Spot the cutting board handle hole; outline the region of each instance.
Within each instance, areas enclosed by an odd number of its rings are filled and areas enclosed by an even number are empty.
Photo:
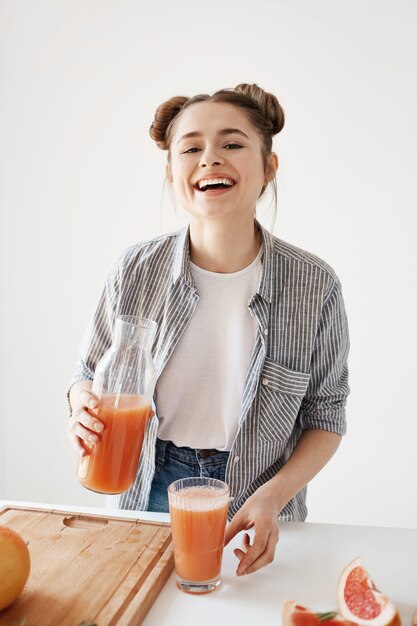
[[[86,516],[79,515],[77,516],[72,516],[63,518],[63,523],[66,527],[84,530],[99,529],[104,527],[108,524],[108,520],[104,519],[90,517]]]

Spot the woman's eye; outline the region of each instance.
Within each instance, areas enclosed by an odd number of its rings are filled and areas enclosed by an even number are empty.
[[[239,144],[231,142],[231,143],[226,144],[224,147],[225,149],[230,150],[241,149],[243,146]],[[192,154],[201,150],[200,149],[199,147],[191,147],[183,151],[183,154]]]

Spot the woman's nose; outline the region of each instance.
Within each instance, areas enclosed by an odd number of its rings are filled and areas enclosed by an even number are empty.
[[[201,153],[199,164],[200,167],[204,167],[214,165],[220,165],[223,161],[222,157],[219,155],[215,149],[208,147]]]

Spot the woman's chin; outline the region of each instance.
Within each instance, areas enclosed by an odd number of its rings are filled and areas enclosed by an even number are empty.
[[[249,208],[246,210],[242,209],[242,206],[238,206],[234,203],[232,204],[228,203],[211,201],[209,202],[194,203],[192,207],[186,207],[187,213],[194,218],[199,219],[221,219],[223,218],[229,220],[233,218],[240,221],[244,218],[245,214],[252,219],[253,219],[255,208]]]

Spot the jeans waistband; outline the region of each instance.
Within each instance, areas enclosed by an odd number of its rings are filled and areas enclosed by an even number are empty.
[[[183,446],[183,447],[176,446],[170,441],[162,440],[158,438],[157,441],[157,457],[160,456],[164,457],[166,453],[174,455],[175,457],[183,460],[186,462],[192,462],[196,463],[200,460],[204,460],[210,457],[214,457],[218,454],[218,458],[227,460],[230,451],[220,451],[216,449],[196,449]]]

